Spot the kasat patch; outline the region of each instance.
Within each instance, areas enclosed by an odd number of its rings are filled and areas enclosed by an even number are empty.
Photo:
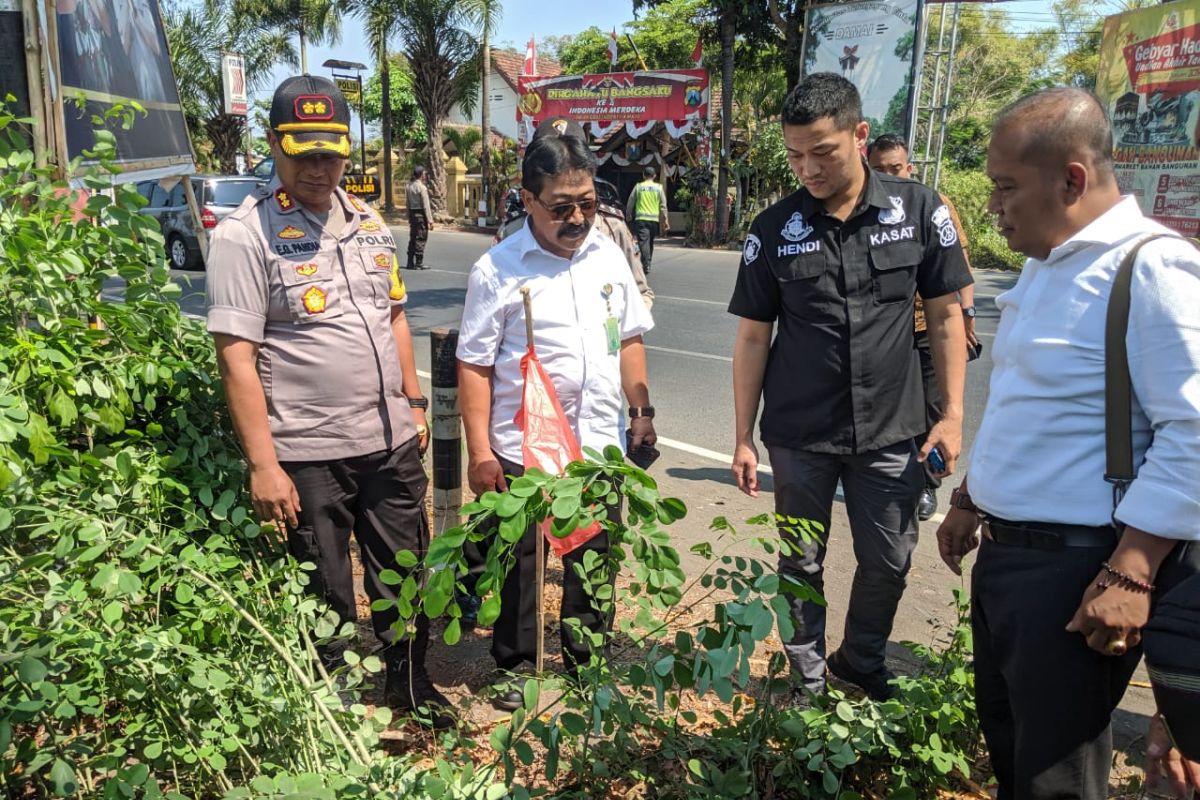
[[[301,239],[306,237],[307,235],[304,231],[294,226],[289,225],[277,233],[277,238],[288,240]]]
[[[886,225],[896,225],[902,223],[906,218],[902,197],[893,196],[889,196],[889,200],[891,204],[891,208],[879,211],[879,223]]]
[[[374,263],[377,269],[383,270],[387,270],[391,269],[394,258],[394,255],[390,254],[381,253],[374,256]]]
[[[307,264],[298,265],[294,268],[296,273],[297,274],[304,277],[309,277],[317,273],[318,267],[316,263],[305,263]]]
[[[746,264],[751,264],[756,260],[761,250],[761,240],[754,234],[749,234],[746,239],[743,250],[743,259]]]
[[[314,315],[322,313],[326,310],[327,296],[323,290],[316,286],[312,286],[302,295],[302,299],[305,309],[309,315]]]

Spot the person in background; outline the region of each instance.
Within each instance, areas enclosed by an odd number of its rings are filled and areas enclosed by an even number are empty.
[[[653,166],[646,166],[643,171],[643,180],[635,186],[626,203],[626,217],[631,219],[641,256],[642,266],[646,275],[650,275],[655,239],[663,232],[669,232],[670,228],[667,213],[667,200],[663,186],[654,180],[656,172]]]
[[[930,431],[942,416],[942,404],[926,324],[923,303],[918,295],[914,310],[914,322],[924,390],[927,426]],[[872,169],[891,176],[908,179],[913,179],[913,168],[905,141],[895,134],[882,134],[868,146],[867,159]],[[973,282],[959,290],[959,303],[962,308],[967,344],[976,355],[979,342],[975,332],[976,310],[974,300],[974,287]],[[941,479],[926,461],[925,470],[925,485],[918,507],[918,517],[922,522],[930,519],[937,511],[937,491],[941,485]],[[970,272],[969,243],[958,214],[952,202],[942,193],[941,198],[949,213]],[[917,438],[918,448],[924,444],[927,433]]]
[[[430,226],[429,217],[431,210],[431,204],[427,186],[427,171],[422,165],[414,166],[412,179],[406,187],[406,208],[410,231],[408,244],[406,270],[425,270],[424,255]]]

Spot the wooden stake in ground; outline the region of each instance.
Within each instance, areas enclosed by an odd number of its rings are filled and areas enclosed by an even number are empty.
[[[546,561],[544,532],[539,529],[535,531],[536,541],[536,586],[535,591],[537,639],[536,648],[535,671],[540,674],[544,668],[545,647],[544,642],[544,593]],[[534,328],[530,290],[527,286],[522,286],[521,291],[523,300],[528,346],[532,348],[534,340]]]

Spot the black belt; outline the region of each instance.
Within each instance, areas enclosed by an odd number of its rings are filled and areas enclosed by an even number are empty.
[[[1058,550],[1068,547],[1116,547],[1119,532],[1112,526],[1088,526],[1039,522],[1017,522],[986,516],[984,520],[984,535],[991,540],[1000,544],[1043,550]]]

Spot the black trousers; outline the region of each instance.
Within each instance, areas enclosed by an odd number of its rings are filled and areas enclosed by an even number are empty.
[[[636,220],[633,226],[644,270],[647,276],[650,272],[655,240],[660,234],[660,222]]]
[[[407,213],[410,231],[407,249],[407,264],[409,268],[422,265],[429,231],[429,223],[425,210],[409,210]]]
[[[918,449],[924,446],[928,433],[943,416],[943,403],[938,382],[927,331],[920,331],[915,334],[915,346],[918,352],[925,400],[926,424],[926,434],[917,437],[916,444]],[[942,478],[934,475],[928,460],[924,465],[925,487],[934,491],[941,486]]]
[[[1083,636],[1065,630],[1089,584],[1098,576],[1101,563],[1111,555],[1113,547],[1068,547],[1051,551],[1001,544],[984,538],[972,575],[972,605],[977,705],[982,728],[1000,787],[999,800],[1101,800],[1108,796],[1108,780],[1112,757],[1111,714],[1119,703],[1142,654],[1139,647],[1120,657],[1103,655],[1089,648]],[[1156,579],[1158,596],[1197,570],[1200,548],[1183,542],[1165,561]]]
[[[309,590],[329,604],[343,622],[358,621],[349,549],[351,531],[359,544],[366,592],[372,602],[378,599],[395,600],[398,587],[390,586],[380,579],[381,570],[390,569],[406,574],[396,563],[396,552],[408,549],[421,558],[428,547],[429,533],[424,501],[428,481],[420,459],[417,436],[397,448],[341,460],[313,462],[284,462],[282,466],[295,483],[302,507],[298,527],[288,530],[288,547],[297,560],[315,563],[318,569],[310,575]],[[391,628],[399,616],[394,606],[386,611],[371,611],[374,633],[386,647],[405,638]],[[327,664],[336,665],[340,660],[340,649],[322,651]],[[427,621],[418,616],[418,637],[427,630]]]
[[[498,667],[507,670],[516,670],[535,663],[538,637],[543,633],[537,628],[536,587],[536,557],[537,537],[543,535],[534,525],[530,525],[516,547],[517,562],[501,588],[501,612],[493,628],[491,652]],[[589,550],[605,555],[609,550],[608,535],[603,533],[563,557],[563,587],[560,611],[560,633],[564,665],[570,670],[581,664],[587,664],[592,651],[590,645],[572,636],[567,620],[576,619],[591,632],[606,632],[612,621],[598,609],[585,590],[584,583],[575,571],[575,566],[583,563],[583,554]],[[479,572],[493,541],[490,537],[478,543],[478,548],[468,548],[465,554],[469,565]],[[519,478],[524,472],[524,466],[498,457],[504,474]],[[620,505],[609,509],[609,517],[615,521],[620,519]],[[609,576],[610,583],[616,576]]]

